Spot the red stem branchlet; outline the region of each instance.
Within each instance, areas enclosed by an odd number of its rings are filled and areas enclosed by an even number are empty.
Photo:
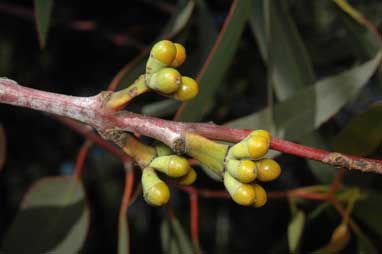
[[[194,133],[210,139],[231,142],[239,142],[249,134],[251,130],[247,129],[238,129],[204,123],[184,123],[160,119],[141,115],[126,111],[120,111],[116,112],[108,109],[105,105],[110,97],[112,92],[102,92],[96,96],[88,97],[76,97],[47,92],[25,87],[18,84],[14,81],[6,78],[0,78],[0,103],[4,103],[33,109],[77,120],[89,125],[99,131],[106,131],[110,130],[130,132],[150,137],[166,144],[177,152],[182,153],[184,148],[181,144],[184,143],[184,135],[187,133]],[[317,160],[330,165],[369,172],[382,173],[382,161],[368,159],[336,153],[314,148],[275,138],[273,137],[269,148],[285,153],[314,160]]]

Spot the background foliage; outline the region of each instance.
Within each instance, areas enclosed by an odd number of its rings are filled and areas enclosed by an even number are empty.
[[[92,95],[111,86],[121,88],[126,87],[143,71],[148,49],[157,39],[170,37],[186,45],[189,59],[181,70],[198,78],[201,90],[199,96],[177,113],[177,119],[184,121],[208,121],[240,127],[269,129],[275,136],[317,147],[381,159],[381,105],[382,85],[379,67],[380,47],[376,32],[381,29],[382,4],[379,0],[348,1],[355,9],[349,8],[344,1],[265,0],[209,1],[202,0],[156,1],[147,0],[116,3],[92,2],[91,6],[83,1],[4,1],[0,2],[0,74],[37,89],[81,96]],[[1,105],[0,113],[5,135],[1,134],[0,164],[7,160],[0,174],[0,228],[1,250],[17,253],[27,248],[31,254],[53,249],[59,252],[107,253],[130,248],[133,254],[163,249],[163,253],[191,253],[194,247],[189,239],[189,212],[188,195],[173,188],[170,215],[166,209],[148,208],[140,195],[128,210],[129,232],[118,230],[118,214],[124,187],[124,166],[101,148],[93,146],[84,166],[82,183],[69,177],[73,172],[78,151],[84,139],[51,117],[24,109]],[[310,252],[319,249],[325,253],[337,250],[328,244],[334,229],[344,221],[331,205],[324,203],[295,199],[271,199],[265,208],[257,209],[242,208],[228,200],[199,198],[199,247],[203,253],[244,253],[257,251],[261,253]],[[382,209],[381,176],[347,171],[343,182],[348,186],[335,194],[339,200],[356,200],[351,215],[359,227],[358,231],[347,231],[350,240],[343,251],[347,253],[377,253],[382,251]],[[327,185],[332,182],[338,170],[318,163],[280,154],[277,159],[284,169],[280,180],[266,186],[266,190],[281,191],[311,185]],[[180,104],[150,93],[139,98],[127,108],[136,112],[172,119]],[[196,187],[221,190],[221,184],[212,180],[200,171]]]

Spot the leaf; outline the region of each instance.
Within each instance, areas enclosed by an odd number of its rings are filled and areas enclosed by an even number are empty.
[[[317,128],[326,121],[351,99],[355,96],[371,77],[380,63],[381,57],[380,51],[373,59],[361,65],[352,68],[337,75],[331,76],[319,81],[313,86],[305,88],[290,98],[283,102],[279,103],[274,106],[274,113],[276,128],[275,136],[291,140],[298,140],[305,134]],[[267,108],[259,112],[240,118],[228,123],[229,126],[239,128],[248,128],[255,129],[257,128],[270,129],[263,121],[266,117],[269,109]]]
[[[372,243],[361,230],[354,231],[354,232],[357,238],[358,252],[356,253],[363,254],[374,254],[378,253],[376,248]]]
[[[6,160],[7,154],[7,146],[6,135],[3,127],[1,125],[0,128],[0,172],[3,168]]]
[[[288,226],[288,239],[289,249],[290,253],[297,253],[300,240],[303,232],[305,221],[305,215],[302,210],[297,210]]]
[[[217,29],[214,20],[213,16],[209,10],[204,0],[198,0],[197,3],[199,17],[198,20],[198,27],[200,35],[199,36],[199,42],[201,54],[200,53],[202,60],[203,58],[203,63],[205,62],[212,47],[218,35]]]
[[[163,253],[174,254],[180,253],[185,254],[192,254],[193,250],[191,241],[185,232],[177,219],[173,216],[169,216],[169,218],[165,218],[162,223],[161,228],[161,233],[162,251]]]
[[[314,84],[316,77],[311,59],[293,20],[289,12],[286,1],[264,1],[255,1],[254,13],[250,19],[250,25],[259,46],[262,57],[268,65],[268,69],[272,73],[274,87],[277,98],[282,101],[290,97],[305,87]],[[312,172],[320,182],[330,182],[335,174],[331,167],[318,162],[307,160]],[[320,144],[320,148],[327,149],[321,136],[317,133],[309,133],[300,140],[304,144],[316,147]],[[273,130],[273,121],[267,121],[270,127],[269,130]],[[269,105],[269,112],[273,112],[272,105]],[[271,57],[270,61],[266,58]]]
[[[354,208],[353,213],[360,221],[364,223],[381,237],[382,235],[382,216],[381,218],[382,210],[382,192],[370,191],[370,189],[367,193],[367,198],[357,202]]]
[[[333,0],[333,2],[337,4],[341,9],[354,19],[360,24],[364,24],[364,21],[365,19],[361,13],[355,9],[345,0]]]
[[[145,105],[142,109],[142,114],[147,115],[159,117],[162,117],[170,115],[176,112],[177,109],[180,103],[181,102],[171,99],[166,99],[168,100],[164,100]]]
[[[182,112],[178,116],[178,120],[185,121],[196,121],[201,119],[208,111],[214,98],[215,93],[223,79],[227,70],[231,63],[239,43],[245,24],[248,19],[251,8],[252,0],[235,0],[232,4],[227,18],[221,30],[213,48],[201,71],[198,76],[198,80],[200,88],[198,96],[190,102],[185,104]]]
[[[50,21],[53,5],[53,0],[35,0],[34,3],[35,12],[35,16],[38,34],[39,44],[40,44],[40,48],[45,48],[48,31],[50,23]]]
[[[190,0],[184,1],[178,1],[178,3],[176,9],[174,13],[168,22],[165,28],[162,32],[160,36],[162,38],[166,38],[169,34],[173,33],[177,33],[185,27],[189,20],[193,12],[195,6],[195,2],[193,1],[188,1]]]
[[[338,135],[334,140],[334,144],[335,150],[344,153],[362,156],[366,156],[371,154],[382,142],[382,104],[378,103],[373,105],[365,112],[364,112],[350,120],[350,121],[346,126]]]
[[[331,236],[331,238],[329,242],[323,247],[318,250],[314,251],[314,253],[336,253],[342,250],[346,247],[350,240],[351,235],[347,224],[345,223],[341,223],[340,225],[336,227]]]
[[[6,253],[25,253],[25,249],[30,253],[78,253],[84,242],[86,237],[89,225],[89,210],[86,203],[84,190],[80,181],[73,177],[48,177],[39,181],[33,185],[22,201],[20,209],[14,221],[7,232],[4,238],[1,249]]]
[[[262,57],[268,64],[268,68],[273,70],[273,81],[276,94],[279,100],[284,100],[291,96],[304,87],[308,85],[312,85],[316,79],[311,60],[309,55],[293,20],[289,12],[285,1],[264,1],[255,1],[254,13],[250,19],[250,25],[259,46]],[[268,62],[268,50],[270,49],[269,55],[272,59]],[[270,19],[267,27],[266,18]],[[267,2],[269,7],[265,8]],[[271,68],[269,64],[273,65]],[[269,13],[264,12],[269,11]]]
[[[118,243],[118,254],[129,254],[130,252],[129,246],[130,242],[130,239],[128,227],[128,223],[127,216],[119,216],[119,224]]]

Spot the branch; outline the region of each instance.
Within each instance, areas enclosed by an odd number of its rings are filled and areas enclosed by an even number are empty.
[[[37,110],[75,119],[91,126],[99,131],[113,135],[117,135],[123,131],[136,133],[153,138],[162,142],[169,146],[177,153],[185,153],[185,134],[190,133],[194,133],[210,139],[237,143],[248,135],[251,130],[247,129],[237,129],[203,123],[184,123],[165,120],[141,115],[126,111],[113,111],[105,106],[113,92],[105,91],[95,96],[89,97],[76,97],[41,91],[21,86],[14,81],[6,78],[0,78],[0,103],[4,103]],[[331,152],[301,145],[275,138],[272,138],[270,148],[285,153],[318,161],[335,166],[382,174],[382,161],[374,160]]]

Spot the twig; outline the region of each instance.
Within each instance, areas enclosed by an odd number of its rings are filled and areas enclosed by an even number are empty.
[[[198,123],[184,123],[160,119],[141,115],[126,111],[115,112],[109,109],[105,106],[112,92],[104,92],[92,97],[76,97],[41,91],[21,86],[12,80],[4,78],[0,78],[0,102],[42,111],[75,119],[85,123],[98,130],[111,134],[123,131],[136,133],[156,139],[166,144],[176,152],[181,153],[185,152],[185,144],[184,135],[188,133],[195,133],[207,138],[230,142],[237,142],[241,140],[249,134],[251,130],[247,129],[236,129],[212,124]],[[274,150],[310,159],[317,160],[330,165],[369,172],[382,173],[382,162],[377,160],[373,160],[336,153],[297,144],[276,138],[272,138],[270,147]]]

